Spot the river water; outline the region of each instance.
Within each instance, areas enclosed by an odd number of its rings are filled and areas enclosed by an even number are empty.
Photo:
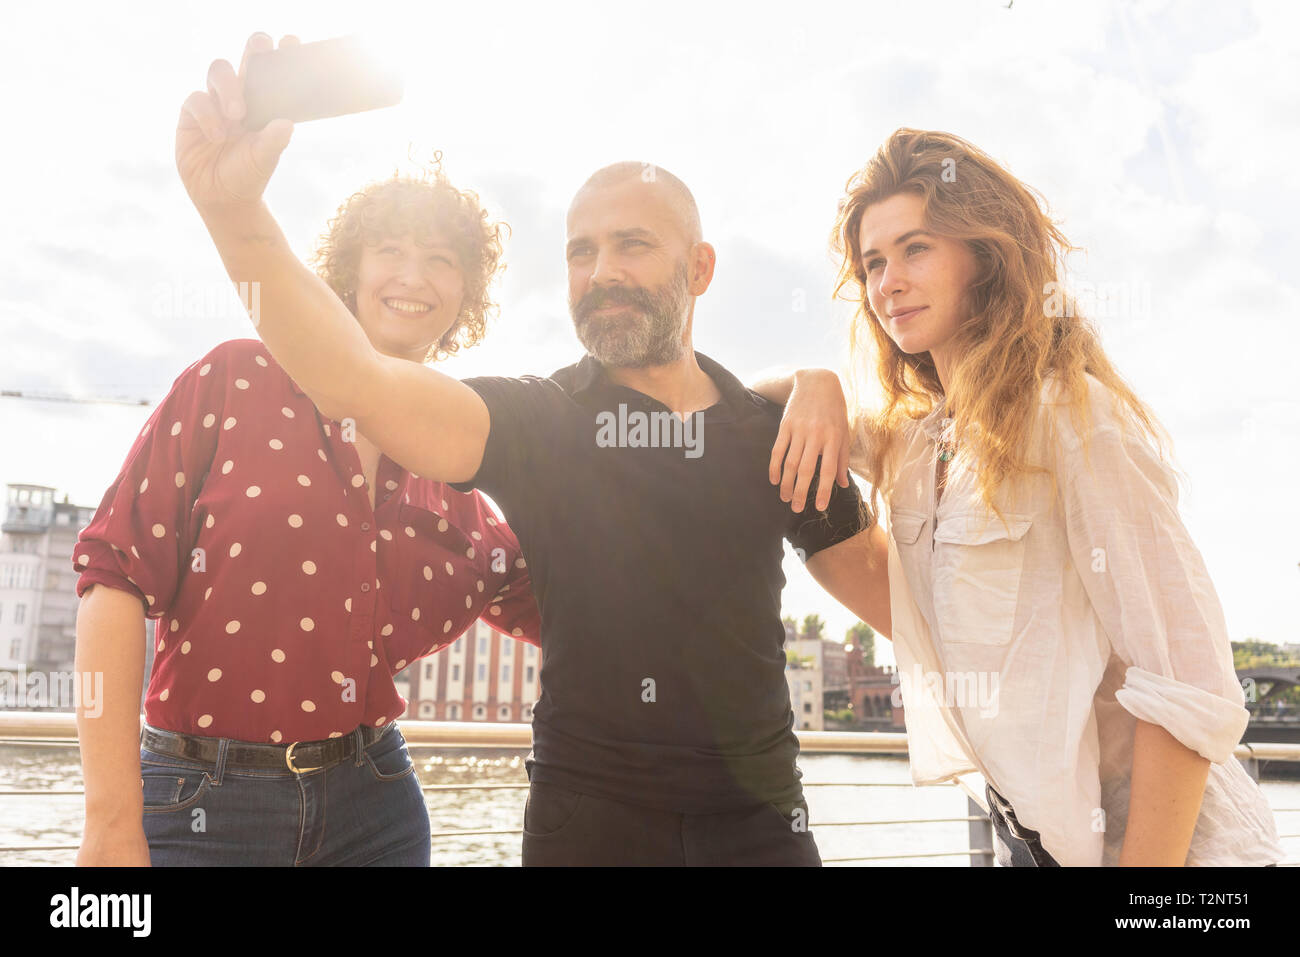
[[[961,851],[969,847],[966,822],[832,827],[827,823],[963,817],[967,814],[966,794],[955,787],[912,788],[906,758],[894,756],[804,755],[800,760],[813,827],[823,859]],[[0,795],[0,846],[78,844],[84,812],[81,794],[36,796]],[[521,825],[526,788],[479,791],[425,792],[434,831],[476,828],[518,829]],[[519,784],[526,782],[523,751],[436,752],[433,748],[411,748],[422,782],[429,785]],[[79,790],[82,785],[77,748],[0,744],[0,790]],[[463,836],[434,840],[433,865],[519,865],[519,834]],[[1269,779],[1267,767],[1261,786],[1275,814],[1279,833],[1297,835],[1283,840],[1288,861],[1300,861],[1300,780]],[[29,852],[0,852],[0,866],[69,865],[76,857],[73,849]],[[851,862],[862,866],[969,866],[969,856],[952,856]],[[869,788],[811,786],[819,782],[875,784],[884,786]]]

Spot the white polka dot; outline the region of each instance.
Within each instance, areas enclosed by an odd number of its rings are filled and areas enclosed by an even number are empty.
[[[232,620],[227,622],[225,629],[228,634],[234,634],[238,632],[240,628],[240,622],[237,620]]]
[[[370,661],[370,665],[373,669],[378,663],[378,658],[372,653]]]
[[[448,504],[446,500],[442,500],[441,502],[441,506],[444,511],[448,509]]]
[[[293,410],[288,407],[282,407],[281,413],[287,418],[291,419],[295,417]]]
[[[230,416],[225,419],[223,423],[223,430],[231,430],[237,423],[236,417]]]
[[[185,477],[183,472],[179,471],[174,476],[175,485],[178,489],[183,488],[185,483]]]
[[[264,357],[260,355],[255,355],[254,359],[257,364],[262,367],[268,367],[268,363]]]
[[[309,560],[307,560],[302,563],[302,569],[305,574],[312,575],[316,574],[317,567],[315,563]]]
[[[426,564],[423,568],[423,575],[426,580],[432,580],[433,576],[433,572],[431,567]]]
[[[288,516],[288,522],[292,528],[298,528],[302,526],[303,520],[301,516],[295,513]]]
[[[212,427],[215,422],[216,416],[212,413],[207,413],[202,421],[202,425],[206,428]]]
[[[440,519],[437,526],[439,532],[446,532],[449,526],[445,519]]]
[[[234,466],[233,460],[228,460],[223,463],[222,468],[222,474],[229,474]]]
[[[246,496],[250,498],[256,498],[261,494],[261,490],[259,486],[254,485],[246,488]]]
[[[392,480],[386,480],[385,485],[386,489],[390,491],[396,490],[398,487],[398,483]]]
[[[213,527],[215,520],[215,515],[209,514],[205,522],[205,527],[209,529]]]
[[[155,602],[154,596],[150,595],[146,595],[146,600],[149,605],[153,605]]]
[[[327,736],[330,738],[336,738],[342,736],[342,731],[333,731]]]
[[[234,558],[238,556],[242,551],[242,543],[236,542],[230,546],[229,553],[229,557]]]
[[[164,689],[160,694],[159,699],[164,702],[167,701],[170,695],[170,689]]]
[[[375,722],[375,726],[380,726],[386,723],[387,717],[385,716],[379,716]]]
[[[222,676],[222,671],[218,668],[212,668],[207,675],[207,679],[211,682],[217,682]]]
[[[304,487],[307,487],[311,485],[311,481],[306,475],[300,474],[297,478],[298,484]]]
[[[279,450],[283,449],[283,442],[276,438],[271,438],[268,443],[269,447],[274,450]]]
[[[356,474],[352,476],[351,483],[354,488],[359,488],[364,484],[365,480],[363,474]]]
[[[481,593],[484,591],[484,583],[482,580],[478,580],[476,583],[477,590]]]
[[[276,663],[283,663],[286,657],[284,652],[280,649],[272,649],[271,656]]]
[[[411,616],[412,620],[418,621],[420,616],[420,609],[417,607],[412,609]]]
[[[388,636],[392,634],[394,630],[394,626],[391,624],[387,624],[381,631],[381,636]]]
[[[305,700],[301,702],[301,707],[304,712],[314,712],[317,706],[310,700]]]
[[[522,557],[515,560],[515,567],[523,569],[522,568],[526,567],[526,562]]]
[[[250,590],[253,595],[263,595],[267,590],[267,584],[261,580],[253,582]]]
[[[400,670],[405,667],[407,663],[406,659],[400,659],[395,666],[395,670]]]
[[[265,692],[259,689],[255,689],[250,694],[250,699],[255,703],[261,703],[265,701],[266,697]]]
[[[278,730],[276,730],[271,733],[271,740],[277,743],[282,740],[282,733]]]
[[[212,587],[210,585],[205,591],[204,596],[205,601],[210,595],[212,591]]]
[[[191,649],[191,643],[187,640],[180,645],[180,650],[183,655],[188,654]]]
[[[492,527],[496,527],[498,523],[495,519],[491,517],[486,517],[486,523]]]
[[[500,606],[495,604],[490,606],[490,613],[493,615],[499,615],[501,612]]]
[[[342,527],[346,527],[348,525],[348,521],[346,517],[343,513],[338,513],[336,516],[336,520],[338,524]]]
[[[331,428],[328,423],[324,423],[323,428],[325,435],[328,437],[332,435]]]
[[[310,631],[314,630],[314,621],[309,617],[303,617],[300,622],[300,626],[302,630],[310,632]]]
[[[141,495],[147,490],[148,484],[148,479],[147,477],[141,481],[138,491]]]
[[[472,601],[471,596],[467,595],[465,599],[466,608],[468,609],[472,608]]]
[[[173,423],[170,432],[171,436],[175,437],[175,436],[179,435],[182,430],[182,424],[179,420]]]
[[[135,545],[131,545],[131,552],[135,558],[140,559],[141,557]]]
[[[405,534],[409,537],[415,537],[415,530],[410,526],[406,526],[404,529]]]
[[[211,368],[211,363],[206,363],[199,369],[199,376],[206,376],[209,372]]]
[[[213,723],[213,716],[210,714],[204,714],[197,719],[197,725],[202,728],[207,728]]]
[[[165,527],[161,524],[154,524],[151,530],[154,537],[161,538],[165,535],[166,531]]]
[[[475,530],[476,531],[471,531],[471,536],[474,540],[478,541],[482,541],[482,537],[479,532]]]
[[[377,552],[377,543],[373,539],[370,543],[370,550],[373,552]]]
[[[322,461],[328,461],[327,456],[323,449],[318,449],[317,452],[318,455]]]
[[[179,621],[173,618],[170,623],[170,630],[174,632],[179,629]]]
[[[453,624],[451,620],[445,620],[443,628],[444,633],[448,633],[451,629]]]
[[[82,555],[77,556],[77,565],[84,565],[88,564],[88,556]]]
[[[474,558],[476,554],[475,550],[472,546],[467,549],[466,554],[467,558],[472,559]]]
[[[521,628],[515,628],[511,632],[512,636],[519,637],[523,634]]]
[[[337,684],[341,684],[344,679],[344,675],[340,672],[336,670],[331,673],[331,679]]]
[[[351,599],[350,597],[345,600],[345,610],[350,613],[351,611]]]
[[[454,569],[452,563],[448,560],[445,564],[445,569],[448,575],[454,574]]]
[[[393,537],[391,532],[386,529],[380,530],[380,536],[386,541],[391,541]]]
[[[249,388],[249,382],[245,379],[241,378],[237,378],[234,383],[235,387],[241,390],[245,390]]]
[[[157,643],[156,649],[159,653],[165,650],[165,641],[161,639]]]

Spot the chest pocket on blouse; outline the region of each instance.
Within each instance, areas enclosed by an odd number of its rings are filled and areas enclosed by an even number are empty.
[[[899,546],[909,546],[915,544],[927,519],[925,512],[899,508],[890,508],[890,531]]]
[[[990,512],[979,510],[952,513],[944,518],[935,531],[934,580],[935,612],[943,642],[1005,645],[1012,637],[1025,553],[1024,537],[1032,523],[1028,517],[1004,512],[1006,524]]]

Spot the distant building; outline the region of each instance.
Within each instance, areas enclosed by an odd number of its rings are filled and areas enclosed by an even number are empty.
[[[795,728],[799,730],[824,730],[824,713],[825,707],[824,690],[826,646],[834,643],[815,638],[792,637],[788,627],[785,646],[787,657],[786,676],[795,723]]]
[[[534,704],[540,693],[541,652],[536,646],[504,636],[481,622],[477,621],[448,648],[415,662],[406,669],[409,685],[407,717],[426,720],[476,721],[531,723]]]
[[[78,601],[76,594],[77,573],[73,570],[71,557],[80,531],[90,522],[96,509],[69,503],[65,494],[63,502],[54,501],[55,489],[38,485],[8,484],[0,541],[0,671],[47,675],[70,675],[74,666]],[[154,621],[146,621],[146,676],[152,665]],[[42,707],[44,702],[30,698],[24,703],[29,707]]]

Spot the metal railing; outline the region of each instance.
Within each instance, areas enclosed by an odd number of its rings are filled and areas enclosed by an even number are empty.
[[[969,857],[971,866],[992,866],[994,859],[992,825],[983,808],[968,796],[966,817],[921,817],[900,819],[808,822],[810,828],[853,828],[878,826],[967,823],[969,845],[963,849],[823,858],[824,863],[855,863],[895,860]],[[399,725],[409,747],[445,750],[528,749],[532,743],[530,724],[402,720]],[[0,745],[77,748],[78,744],[75,715],[63,712],[0,712]],[[905,755],[908,749],[905,733],[797,731],[801,754]],[[1300,761],[1300,745],[1285,743],[1240,744],[1234,754],[1257,780],[1259,761]],[[527,781],[518,783],[460,784],[421,784],[425,793],[527,790]],[[434,842],[470,837],[522,835],[521,828],[483,828],[436,830],[431,833]],[[803,781],[804,789],[915,787],[911,782]],[[0,789],[0,798],[39,795],[45,797],[83,795],[83,789]],[[0,847],[0,853],[15,853],[77,850],[77,844],[29,844]],[[1272,808],[1274,813],[1300,814],[1299,808]],[[1284,833],[1281,838],[1300,838],[1300,833]],[[1282,866],[1296,866],[1300,862],[1286,861]]]

